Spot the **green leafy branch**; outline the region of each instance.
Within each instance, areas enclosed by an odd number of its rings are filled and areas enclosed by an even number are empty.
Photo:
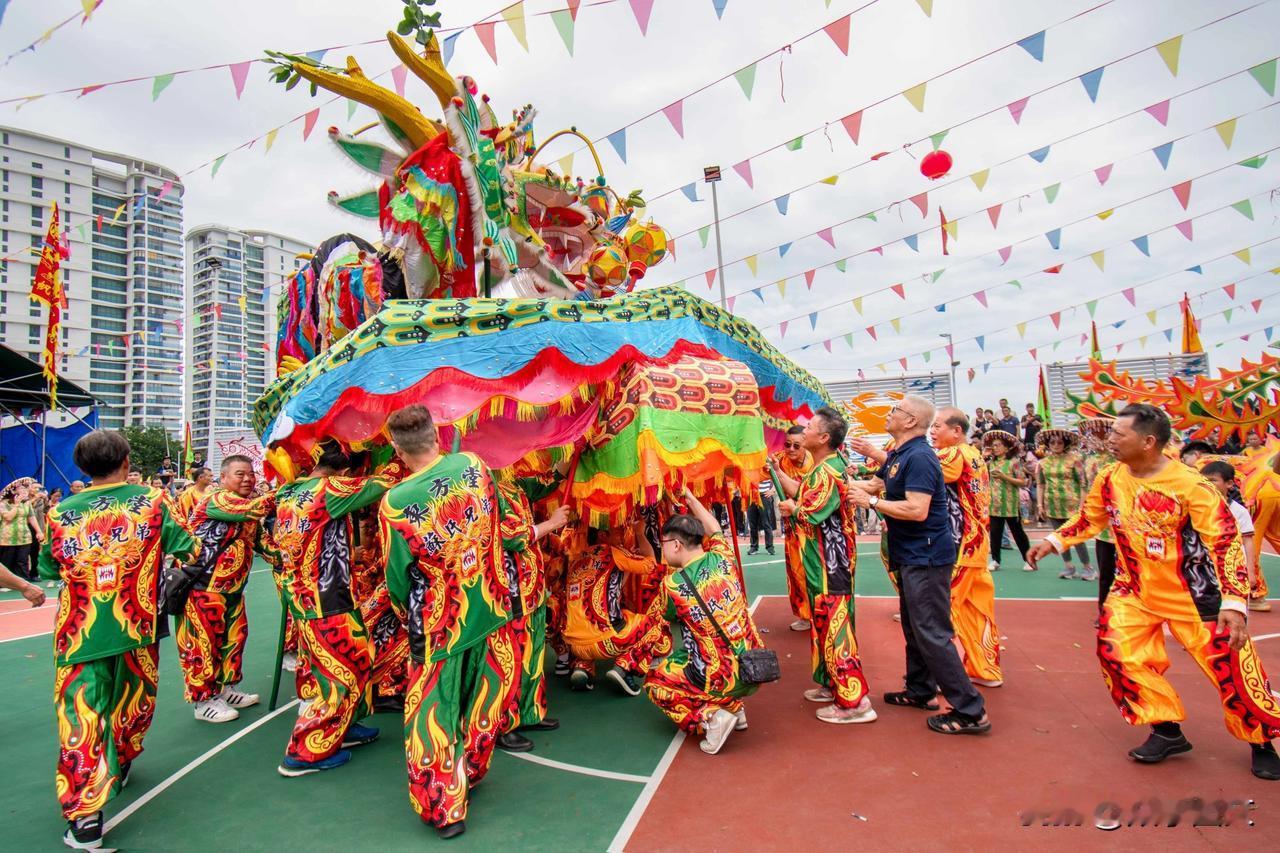
[[[286,91],[291,90],[303,79],[295,69],[295,65],[301,64],[332,73],[342,73],[346,70],[322,64],[309,56],[266,50],[266,62],[271,68],[269,74],[273,82],[284,84]],[[315,96],[318,92],[318,84],[310,83],[310,96]]]
[[[399,35],[406,37],[413,33],[416,42],[420,45],[426,45],[435,28],[440,25],[441,12],[428,13],[427,9],[436,5],[437,0],[402,0],[405,7],[403,18],[397,26],[396,31]]]

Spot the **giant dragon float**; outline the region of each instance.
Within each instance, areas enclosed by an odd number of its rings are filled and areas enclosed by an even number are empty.
[[[331,205],[378,223],[376,243],[345,233],[320,243],[307,264],[290,279],[278,307],[277,379],[254,405],[254,425],[266,450],[267,475],[285,481],[310,468],[320,442],[332,437],[351,449],[385,448],[387,415],[409,404],[426,404],[438,424],[442,445],[474,452],[494,468],[536,475],[571,459],[570,495],[593,524],[605,526],[686,487],[713,497],[732,487],[747,489],[760,478],[768,449],[780,447],[785,429],[829,401],[822,385],[772,347],[751,324],[677,287],[635,288],[648,269],[665,259],[669,238],[659,225],[640,219],[646,205],[639,191],[621,195],[610,188],[591,142],[573,128],[536,140],[533,107],[522,106],[503,124],[472,78],[447,73],[434,34],[423,34],[419,48],[390,31],[386,39],[404,66],[436,96],[442,118],[430,119],[407,99],[371,81],[352,57],[343,68],[326,67],[304,57],[288,57],[276,72],[372,107],[380,122],[353,135],[330,130],[330,138],[348,160],[380,180],[375,188],[350,195],[328,194]],[[549,143],[577,139],[591,152],[597,174],[589,180],[559,173],[537,160]],[[379,125],[395,148],[365,137]]]

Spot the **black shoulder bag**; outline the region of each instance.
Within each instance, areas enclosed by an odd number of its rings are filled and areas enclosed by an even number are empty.
[[[746,649],[736,655],[739,673],[743,681],[750,684],[762,684],[779,680],[781,676],[780,665],[776,652],[768,648]],[[680,575],[692,592],[693,596],[712,623],[720,637],[731,650],[735,647],[701,597],[694,582],[690,578],[685,571],[681,570]]]

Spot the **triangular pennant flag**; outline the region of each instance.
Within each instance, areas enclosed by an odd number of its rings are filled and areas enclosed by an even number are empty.
[[[1238,165],[1249,168],[1257,169],[1262,167],[1266,162],[1269,156],[1265,155],[1249,158],[1240,162]]]
[[[566,9],[551,10],[550,17],[570,56],[574,56],[574,40],[575,20],[571,11]]]
[[[1254,217],[1250,200],[1246,199],[1239,202],[1232,204],[1231,207],[1247,218],[1252,221]]]
[[[838,180],[838,174],[835,174],[821,180],[820,183],[831,185],[835,185]]]
[[[908,235],[903,238],[903,242],[913,251],[918,252],[918,235],[912,234],[913,235]]]
[[[474,24],[472,28],[487,53],[496,65],[498,61],[496,47],[495,30],[497,23],[496,21],[488,21]]]
[[[967,374],[969,382],[972,383],[976,375],[976,370],[973,368],[967,368]]]
[[[347,98],[347,120],[350,121],[360,105],[355,101]]]
[[[1000,214],[1002,208],[1002,204],[996,204],[986,209],[993,228],[997,227]]]
[[[785,298],[787,279],[782,279],[775,283],[777,287],[780,298]]]
[[[240,99],[244,89],[250,67],[253,63],[253,60],[232,64],[228,66],[233,82],[236,98]]]
[[[1148,240],[1148,236],[1144,235],[1133,239],[1132,242],[1139,251],[1146,256],[1150,258],[1150,254]]]
[[[391,75],[393,83],[393,87],[398,95],[402,98],[405,97],[405,90],[408,68],[403,64],[399,64],[391,69]]]
[[[974,340],[979,346],[980,350],[985,351],[985,335],[977,335]],[[987,365],[984,365],[984,372],[985,372]]]
[[[1172,141],[1155,147],[1151,150],[1160,163],[1163,169],[1167,169],[1173,145]]]
[[[1198,274],[1202,274],[1202,269],[1200,265],[1196,265],[1185,269],[1185,271],[1192,272]]]
[[[818,316],[818,312],[814,311],[816,312],[812,312],[808,315],[811,325],[811,329],[816,329],[816,325]]]
[[[210,176],[211,178],[215,177],[221,167],[227,156],[227,154],[222,154],[214,160],[211,167]]]
[[[816,269],[810,269],[804,273],[805,282],[808,289],[812,289],[812,284],[816,276]]]
[[[922,216],[927,216],[928,205],[927,196],[927,192],[923,192],[913,196],[908,200],[915,205],[920,211]]]
[[[1026,322],[1017,322],[1016,327],[1017,331],[1020,338],[1021,339],[1025,337],[1025,332],[1027,324]]]
[[[638,26],[643,36],[647,36],[647,29],[653,6],[654,0],[629,0],[630,5],[636,20]]]
[[[1236,283],[1224,285],[1223,289],[1231,299],[1235,299],[1236,291]]]
[[[940,269],[935,271],[931,275],[931,283],[936,283],[942,276],[945,272],[945,269]]]
[[[1050,318],[1056,330],[1060,327],[1061,312],[1054,312],[1050,314]]]
[[[831,351],[832,341],[831,339],[827,339],[823,341],[823,346],[829,354]]]
[[[958,220],[951,220],[943,223],[942,227],[952,241],[958,239]]]
[[[1274,97],[1276,92],[1276,78],[1277,60],[1273,59],[1249,69],[1250,74],[1269,96]]]
[[[1104,271],[1105,259],[1105,250],[1099,250],[1092,253],[1090,256],[1093,261],[1100,271]]]
[[[704,274],[708,289],[712,288],[714,284],[716,276],[716,269],[709,269]]]
[[[447,66],[451,61],[456,47],[456,43],[458,39],[464,31],[460,30],[447,37],[443,40],[442,50],[443,54],[443,63]]]
[[[1236,119],[1232,118],[1215,125],[1215,129],[1220,137],[1225,147],[1230,150],[1233,139],[1236,126]]]
[[[691,182],[681,188],[682,193],[692,202],[698,202],[699,200],[696,195],[696,182]]]
[[[736,295],[732,296],[728,296],[726,302],[726,306],[727,310],[731,313],[734,311],[734,307],[736,302]]]
[[[948,130],[943,130],[932,135],[930,139],[934,152],[940,149],[942,143],[949,132]]]
[[[519,44],[528,52],[528,46],[525,13],[523,0],[519,1],[501,9],[501,15],[508,25]]]
[[[1007,262],[1011,254],[1012,246],[1006,246],[997,250],[1001,260],[1002,264]]]
[[[1113,164],[1108,164],[1094,170],[1095,175],[1101,185],[1105,185],[1111,174],[1113,166]]]
[[[941,303],[934,306],[934,310],[940,313],[946,313],[946,303]]]
[[[891,290],[899,296],[900,298],[905,299],[905,289],[903,284],[899,283],[891,286]]]
[[[925,362],[927,363],[931,360],[932,351],[925,351],[922,355]],[[905,358],[901,360],[904,362],[907,360]],[[906,365],[904,364],[904,370]]]
[[[990,169],[984,169],[969,176],[978,190],[981,191],[984,189],[988,179]]]
[[[817,233],[818,237],[829,244],[833,249],[835,246],[832,227],[820,229]]]
[[[1177,76],[1182,35],[1179,35],[1158,44],[1155,48],[1173,76]]]
[[[861,315],[863,312],[862,303],[863,305],[863,297],[856,297],[852,299],[852,304],[858,314]]]
[[[175,74],[169,73],[156,76],[153,80],[152,98],[154,102],[159,96],[174,80]]]
[[[858,144],[862,119],[862,110],[856,112],[846,116],[841,121],[842,125],[855,145]]]
[[[1158,121],[1163,126],[1167,126],[1169,113],[1170,101],[1171,100],[1167,99],[1163,101],[1145,108],[1145,111]]]
[[[270,151],[270,149],[274,143],[279,130],[278,128],[270,130],[266,135],[265,138],[264,154]]]
[[[847,267],[847,259],[841,259],[834,262],[834,266],[839,272],[844,273]]]
[[[1191,187],[1191,181],[1189,180],[1171,187],[1172,191],[1184,210],[1188,209]]]
[[[785,144],[785,148],[790,151],[796,151],[801,149],[803,145],[803,134],[802,136],[798,136]]]
[[[741,88],[745,96],[750,100],[752,93],[756,70],[756,62],[734,73],[734,76]]]
[[[1101,220],[1105,220],[1114,213],[1114,209],[1107,209],[1109,210],[1102,211],[1096,214],[1097,218]]]
[[[1091,101],[1096,103],[1099,88],[1105,67],[1100,67],[1080,76],[1079,79]]]
[[[788,327],[790,321],[781,321],[779,325],[780,334],[780,338],[785,338],[785,334]]]
[[[836,45],[843,55],[848,55],[850,30],[850,23],[851,15],[847,15],[826,25],[823,29]]]
[[[874,325],[866,327],[867,333],[871,336],[873,340],[877,340],[877,335],[876,330]]]
[[[853,347],[853,333],[847,333],[843,336],[847,345],[851,348]]]
[[[713,6],[718,20],[721,19],[729,0],[712,0]]]
[[[756,288],[751,291],[762,303],[765,301],[763,293],[763,288]]]
[[[902,94],[917,111],[923,112],[926,93],[927,82],[924,82],[905,90]]]
[[[1098,300],[1091,300],[1086,303],[1086,307],[1089,313],[1091,318],[1095,316],[1098,302]]]
[[[1060,228],[1055,228],[1045,233],[1045,236],[1051,246],[1054,250],[1058,250],[1060,245]]]
[[[1045,37],[1046,33],[1042,30],[1017,42],[1017,44],[1025,50],[1038,62],[1043,62]]]
[[[626,164],[626,128],[624,127],[610,134],[606,137],[607,141],[611,144],[622,161]]]
[[[318,107],[305,114],[303,128],[303,140],[306,141],[313,130],[318,120],[320,108]]]
[[[753,178],[749,159],[735,164],[731,168],[744,180],[748,187],[753,188]]]
[[[683,98],[667,106],[662,108],[662,112],[667,118],[679,136],[684,138],[683,121]]]
[[[1251,265],[1251,260],[1250,249],[1246,247],[1233,253],[1235,257],[1247,265]]]
[[[1135,295],[1135,289],[1131,287],[1132,288],[1123,288],[1122,293],[1126,299],[1130,302],[1131,306],[1136,306]]]
[[[1158,321],[1157,318],[1157,310],[1148,311],[1146,315],[1149,321],[1152,325],[1156,325]]]
[[[979,290],[973,294],[975,298],[984,308],[988,307],[988,302],[985,290]]]
[[[757,273],[758,261],[758,256],[754,254],[745,257],[744,261],[749,269],[753,277],[755,277]]]
[[[786,242],[788,243],[781,244],[778,248],[780,258],[785,256],[792,246],[792,242]]]
[[[701,247],[705,249],[708,243],[708,237],[712,226],[703,226],[698,229],[698,234],[701,245]]]
[[[890,322],[895,332],[896,333],[900,333],[900,326],[901,318],[893,318]]]
[[[558,159],[557,163],[562,175],[567,178],[573,177],[574,152],[571,151],[562,157]],[[696,194],[693,190],[694,184],[691,183],[681,190],[693,201],[698,201]]]
[[[1048,203],[1052,204],[1056,200],[1060,187],[1060,183],[1056,183],[1049,186],[1045,187],[1043,191]]]
[[[1027,153],[1030,157],[1038,162],[1043,163],[1049,153],[1051,146],[1045,146],[1041,148]]]
[[[1250,303],[1255,313],[1259,313],[1263,300],[1259,299],[1255,299]]]
[[[899,360],[901,367],[905,372],[908,366],[908,361],[906,357],[900,357]]]
[[[1167,340],[1171,342],[1173,332],[1172,328],[1168,329],[1165,329],[1164,332]]]
[[[1007,108],[1016,124],[1020,124],[1021,118],[1029,100],[1029,96],[1008,104]]]
[[[915,0],[927,17],[932,17],[933,0]]]
[[[1175,225],[1178,231],[1188,240],[1193,240],[1193,231],[1192,220],[1188,219]]]
[[[1234,309],[1228,308],[1222,312],[1225,319],[1228,323],[1230,322]]]
[[[786,215],[788,211],[789,201],[789,193],[787,193],[774,199],[775,204],[780,214]]]

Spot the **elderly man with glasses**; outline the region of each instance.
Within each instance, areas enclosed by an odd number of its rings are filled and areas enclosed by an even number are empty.
[[[906,643],[906,690],[884,694],[886,704],[932,710],[939,708],[934,696],[941,690],[953,710],[928,718],[929,729],[945,734],[976,734],[990,731],[983,698],[970,681],[956,649],[950,607],[950,583],[958,548],[948,517],[946,484],[939,458],[924,438],[935,416],[934,406],[924,398],[907,395],[888,415],[885,427],[896,443],[874,479],[853,482],[848,492],[852,505],[874,508],[886,519],[890,568],[900,575],[899,597],[902,629]]]

